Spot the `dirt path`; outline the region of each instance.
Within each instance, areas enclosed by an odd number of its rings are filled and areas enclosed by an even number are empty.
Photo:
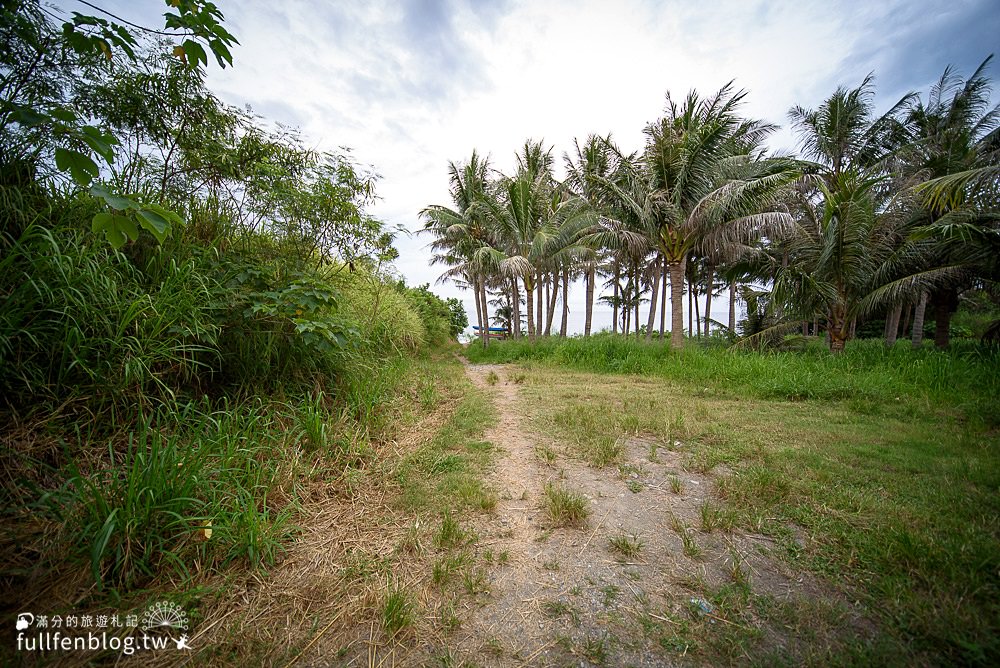
[[[457,636],[456,655],[478,665],[578,665],[653,666],[689,664],[690,624],[716,625],[724,633],[770,634],[767,628],[750,629],[726,620],[726,613],[706,601],[703,614],[693,609],[709,591],[733,582],[780,600],[819,594],[820,585],[767,555],[774,545],[770,538],[734,531],[702,532],[702,506],[713,496],[713,477],[683,470],[677,444],[659,444],[639,438],[628,440],[620,465],[596,469],[571,456],[543,457],[537,451],[539,440],[519,403],[517,369],[492,365],[468,365],[467,372],[473,383],[494,398],[500,422],[485,437],[501,449],[493,477],[500,499],[494,515],[479,525],[479,549],[496,555],[500,564],[490,571],[491,596],[480,607],[470,603],[467,618]],[[543,508],[544,490],[548,483],[584,494],[591,514],[584,528],[553,528]],[[609,539],[622,536],[642,546],[628,556],[612,547]]]

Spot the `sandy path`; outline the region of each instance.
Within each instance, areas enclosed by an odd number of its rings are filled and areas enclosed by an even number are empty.
[[[690,614],[690,598],[702,596],[704,587],[719,585],[730,580],[734,559],[753,576],[754,590],[784,599],[802,591],[818,591],[817,584],[767,555],[773,544],[768,538],[740,532],[698,532],[701,505],[713,495],[713,477],[688,471],[681,466],[681,454],[660,444],[657,456],[650,460],[650,439],[630,438],[621,465],[594,470],[578,459],[560,455],[551,466],[535,453],[540,440],[525,415],[513,376],[518,369],[496,365],[466,365],[468,378],[494,400],[500,419],[485,437],[501,450],[490,478],[500,497],[495,513],[476,527],[480,537],[479,550],[509,554],[509,562],[490,569],[491,594],[483,600],[468,604],[466,620],[456,635],[455,656],[486,666],[605,665],[663,666],[688,664],[683,647],[664,649],[660,641],[671,633],[672,620]],[[590,501],[590,519],[583,529],[550,528],[542,504],[546,482],[561,485],[584,494]],[[643,545],[640,554],[628,559],[610,549],[609,539],[624,532],[638,536]],[[688,537],[698,550],[686,552],[677,527],[678,520],[689,527]],[[676,476],[682,483],[682,491],[674,492],[670,481]]]

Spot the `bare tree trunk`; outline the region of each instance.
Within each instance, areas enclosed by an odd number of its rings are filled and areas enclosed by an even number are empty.
[[[659,336],[661,342],[664,339],[665,329],[665,322],[667,307],[668,277],[668,268],[665,256],[663,260],[661,273],[662,277],[662,282],[660,304],[660,321]],[[653,295],[655,300],[656,295]]]
[[[524,280],[524,284],[526,295],[526,307],[528,336],[531,340],[535,340],[536,338],[533,297],[533,288],[527,276]]]
[[[693,306],[693,286],[692,281],[688,278],[688,337],[694,337],[694,326],[693,315],[694,311]]]
[[[819,318],[814,316],[812,328],[812,332],[814,336],[818,336],[819,332]]]
[[[517,280],[512,278],[511,281],[511,307],[512,319],[510,335],[514,338],[520,338],[521,333],[520,322],[520,295]]]
[[[482,336],[483,328],[483,315],[481,299],[481,295],[478,286],[478,279],[473,280],[473,291],[475,296],[476,310],[476,314],[479,336]]]
[[[591,265],[588,269],[585,280],[586,282],[586,296],[584,336],[589,337],[591,333],[595,290],[594,285],[596,270],[595,266]]]
[[[618,328],[619,296],[619,287],[620,279],[618,263],[616,259],[613,263],[614,269],[613,302],[613,315],[612,330],[613,334],[618,334]]]
[[[489,341],[489,328],[490,326],[488,312],[488,297],[485,285],[485,279],[480,284],[481,297],[482,303],[484,327],[483,332],[483,342],[484,348],[488,347]]]
[[[933,301],[935,314],[935,346],[939,348],[947,348],[950,343],[950,322],[952,314],[952,302],[955,297],[954,290],[949,290],[936,295]]]
[[[647,328],[645,337],[646,341],[651,341],[655,324],[655,320],[659,290],[660,274],[660,265],[658,256],[653,265],[653,279],[648,319],[647,322]]]
[[[639,273],[639,264],[637,260],[633,265],[633,276],[634,310],[634,324],[636,337],[639,338],[641,330],[640,323],[640,311],[641,287]]]
[[[731,281],[729,288],[729,328],[731,332],[731,335],[735,336],[736,332],[736,281]]]
[[[705,309],[704,334],[707,339],[710,333],[711,307],[714,288],[714,272],[715,268],[713,264],[709,264],[706,280],[706,287],[707,291]]]
[[[683,294],[686,259],[686,256],[679,261],[669,264],[670,285],[671,293],[671,349],[680,349],[684,347],[683,328]]]
[[[926,291],[922,291],[914,311],[911,340],[913,349],[918,349],[922,347],[924,325],[925,313],[927,303],[928,295]]]
[[[911,320],[912,314],[914,308],[912,304],[908,304],[905,309],[903,323],[899,333],[899,338],[906,338],[909,325]]]
[[[803,320],[801,324],[801,331],[803,336],[808,336],[809,334],[809,325],[808,321]]]
[[[693,302],[695,313],[695,329],[693,330],[696,336],[700,339],[701,337],[701,323],[700,306],[700,302],[696,295]]]
[[[560,330],[560,336],[565,338],[568,334],[568,326],[569,306],[568,302],[569,282],[569,271],[564,269],[563,274],[563,294],[562,298],[563,306]]]
[[[537,273],[536,314],[536,322],[535,326],[536,338],[542,335],[544,330],[543,325],[544,321],[543,316],[544,301],[543,288],[543,282],[544,278],[542,272]]]
[[[897,303],[890,312],[886,322],[885,343],[887,347],[891,347],[895,345],[897,339],[899,322],[903,306],[902,303]]]
[[[550,336],[557,302],[559,295],[559,285],[560,281],[558,272],[553,272],[548,278],[548,289],[551,294],[549,295],[548,310],[546,325],[546,336]]]

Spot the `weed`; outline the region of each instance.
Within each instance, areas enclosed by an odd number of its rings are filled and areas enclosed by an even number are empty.
[[[582,653],[589,661],[599,665],[606,665],[608,658],[608,648],[609,640],[606,634],[599,635],[601,636],[589,635],[583,640]]]
[[[627,488],[633,493],[638,493],[643,491],[644,487],[642,483],[636,480],[629,480],[627,483]]]
[[[392,586],[387,594],[382,607],[382,614],[383,626],[387,634],[392,637],[409,627],[413,623],[415,616],[415,607],[412,596],[408,591],[397,584]]]
[[[732,528],[735,523],[735,519],[734,514],[709,501],[704,501],[699,508],[701,523],[701,531],[709,533],[717,529],[728,530]]]
[[[440,549],[446,549],[462,545],[466,542],[468,535],[464,529],[462,529],[458,522],[450,512],[446,511],[442,519],[441,527],[435,538],[435,545]]]
[[[492,386],[495,385],[499,381],[499,377],[496,372],[491,370],[487,375],[486,378],[487,383]]]
[[[677,494],[681,494],[683,488],[683,484],[680,478],[676,475],[672,475],[669,480],[672,493]]]
[[[544,491],[544,507],[551,522],[555,527],[583,527],[589,514],[588,502],[581,494],[562,487],[557,487],[551,484],[547,484]]]
[[[508,550],[503,550],[498,554],[497,559],[498,563],[502,565],[509,563],[510,559],[510,554]]]
[[[608,584],[601,588],[603,607],[609,607],[614,604],[622,589],[616,585]]]
[[[485,572],[480,569],[475,569],[470,571],[466,571],[463,575],[463,586],[468,594],[473,595],[480,593],[487,593],[490,589]]]
[[[543,569],[551,571],[558,571],[560,568],[560,563],[556,560],[551,560],[543,563]]]
[[[682,541],[684,554],[692,558],[696,558],[701,555],[702,551],[695,541],[686,523],[676,515],[672,515],[671,521],[673,530],[678,534]]]
[[[609,544],[610,548],[626,558],[634,558],[639,554],[645,543],[634,533],[628,534],[623,531],[618,534],[609,538]]]
[[[553,449],[547,446],[536,446],[535,453],[547,466],[553,466],[557,456]]]

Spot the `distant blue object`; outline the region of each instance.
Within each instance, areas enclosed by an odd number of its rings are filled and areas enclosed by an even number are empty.
[[[506,333],[508,329],[501,327],[491,327],[487,329],[490,332]],[[481,327],[473,325],[473,330],[479,331]]]

